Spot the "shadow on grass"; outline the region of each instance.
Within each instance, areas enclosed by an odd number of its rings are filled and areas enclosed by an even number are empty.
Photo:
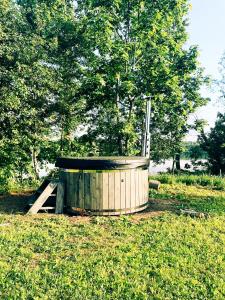
[[[220,194],[210,195],[197,195],[194,193],[184,194],[186,193],[178,192],[176,193],[167,191],[165,194],[165,192],[153,193],[151,191],[152,202],[153,200],[153,205],[157,205],[158,201],[160,205],[161,205],[165,203],[166,204],[168,200],[171,204],[171,210],[178,211],[181,209],[191,209],[195,210],[199,212],[204,212],[216,214],[222,215],[221,214],[225,213],[225,195]]]
[[[216,214],[221,214],[225,213],[225,197],[221,195],[209,195],[200,196],[193,193],[188,194],[188,195],[181,192],[176,194],[168,192],[160,191],[162,192],[150,192],[149,207],[143,211],[134,214],[141,217],[151,217],[158,216],[166,212],[177,213],[182,209],[193,209],[199,212],[204,212]],[[0,196],[0,214],[25,214],[28,210],[28,203],[32,192],[25,192],[23,193],[18,193]]]
[[[0,197],[0,214],[25,214],[28,210],[28,205],[30,197],[33,194],[30,192],[25,192],[23,193],[16,194],[2,195]],[[167,211],[172,212],[176,212],[176,207],[179,203],[179,202],[175,200],[161,199],[149,199],[149,207],[143,211],[136,213],[135,215],[140,217],[141,219],[143,216],[148,217],[152,217],[160,215],[165,212]]]
[[[27,212],[28,208],[28,202],[31,195],[30,191],[26,193],[14,194],[5,195],[1,195],[0,198],[0,214],[23,214]]]
[[[211,213],[220,215],[225,213],[225,198],[223,197],[218,196],[212,197],[201,197],[199,196],[191,197],[188,199],[183,199],[182,195],[177,195],[177,199],[181,198],[179,199],[180,204],[176,207],[180,209],[186,208],[190,208],[197,211]]]

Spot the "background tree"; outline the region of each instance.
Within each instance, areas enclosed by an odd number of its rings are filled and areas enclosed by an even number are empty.
[[[214,128],[212,128],[209,134],[205,134],[203,130],[200,135],[199,138],[200,144],[203,150],[207,152],[208,156],[209,166],[212,173],[217,175],[221,173],[224,174],[225,172],[225,113],[224,115],[220,113],[219,112]]]
[[[2,164],[13,171],[14,175],[19,169],[19,177],[22,178],[23,174],[33,174],[38,178],[38,165],[46,160],[50,161],[62,152],[69,128],[73,128],[74,122],[72,117],[75,110],[75,99],[71,100],[76,86],[71,71],[76,72],[73,64],[66,62],[66,58],[73,59],[72,55],[67,53],[66,40],[74,27],[70,25],[74,20],[74,7],[72,1],[41,1],[20,0],[16,2],[7,0],[1,10],[2,14],[1,23],[3,44],[0,55],[1,63],[1,77],[0,98],[2,110],[1,115],[1,156]],[[12,19],[16,19],[12,27]]]
[[[0,6],[0,86],[1,124],[0,141],[1,167],[22,178],[25,173],[38,178],[38,167],[46,162],[54,162],[57,155],[140,155],[143,140],[146,96],[151,96],[152,102],[152,158],[158,160],[179,154],[181,147],[181,141],[187,130],[187,120],[190,113],[207,101],[199,95],[200,86],[206,81],[197,62],[197,47],[184,48],[187,39],[186,28],[189,5],[187,0],[135,1],[123,0],[75,0],[2,0]]]
[[[78,1],[77,9],[79,16],[87,19],[87,28],[85,34],[90,43],[89,56],[86,61],[87,67],[86,76],[82,86],[86,92],[88,121],[89,125],[87,133],[82,142],[96,143],[100,154],[117,154],[121,155],[140,154],[144,127],[145,101],[143,96],[152,96],[152,122],[151,126],[152,140],[152,157],[156,160],[172,156],[180,152],[180,143],[187,130],[187,118],[197,107],[206,103],[206,99],[201,98],[199,91],[200,87],[205,81],[197,62],[197,48],[183,49],[187,39],[186,28],[187,22],[186,17],[189,7],[188,1],[131,1],[127,0],[117,1],[103,1],[89,0],[87,1]]]

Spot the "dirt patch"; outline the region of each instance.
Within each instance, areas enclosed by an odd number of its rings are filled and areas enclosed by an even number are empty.
[[[149,207],[143,211],[135,214],[131,218],[135,221],[137,221],[153,217],[157,217],[162,215],[166,213],[164,212],[176,212],[176,205],[179,204],[179,201],[175,199],[158,199],[150,198],[149,201]]]
[[[20,214],[26,212],[27,205],[30,195],[31,197],[31,192],[23,192],[25,193],[20,193],[18,194],[14,193],[7,195],[1,195],[0,198],[0,213],[5,214]]]
[[[153,217],[157,217],[162,215],[168,211],[172,212],[176,212],[176,205],[179,204],[179,201],[175,199],[157,199],[149,198],[149,207],[143,211],[136,213],[132,215],[132,220],[137,221]],[[28,206],[27,206],[29,199],[32,194],[31,192],[25,192],[18,194],[14,193],[7,195],[0,196],[0,213],[5,214],[24,214],[28,211]],[[89,223],[93,217],[89,216],[81,215],[72,216],[68,216],[71,223],[80,223],[82,224]],[[36,218],[42,218],[56,216],[55,214],[38,213],[38,214],[31,217]]]
[[[149,207],[143,211],[136,213],[131,215],[134,222],[137,222],[146,219],[160,216],[166,213],[167,212],[177,212],[176,205],[178,205],[179,201],[175,199],[155,199],[151,198],[150,200],[149,198]],[[70,216],[69,220],[73,223],[80,223],[84,224],[85,223],[89,223],[92,217],[88,216]],[[115,216],[112,218],[117,218],[120,216]]]

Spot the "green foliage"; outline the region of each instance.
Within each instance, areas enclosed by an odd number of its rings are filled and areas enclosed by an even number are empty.
[[[15,174],[10,173],[12,172],[7,172],[7,170],[8,169],[4,168],[0,170],[0,195],[4,195],[10,193],[16,193],[30,190],[32,191],[36,189],[40,185],[40,181],[36,180],[32,178],[23,178],[23,180],[20,180],[22,179],[16,177]]]
[[[203,150],[207,152],[210,169],[211,170],[213,174],[221,174],[219,173],[225,174],[225,113],[224,115],[220,113],[219,112],[214,128],[212,128],[209,134],[206,134],[202,131],[201,135],[199,137],[200,144]]]
[[[87,68],[84,88],[86,92],[87,106],[91,123],[86,136],[86,140],[97,145],[100,154],[135,154],[140,153],[144,127],[145,100],[143,96],[151,96],[153,113],[151,126],[152,148],[152,156],[156,161],[165,158],[180,152],[180,143],[182,138],[187,131],[187,118],[197,107],[204,104],[206,100],[199,95],[199,88],[205,81],[202,75],[202,70],[197,67],[197,50],[194,46],[187,50],[183,47],[187,39],[186,28],[186,16],[189,8],[188,1],[131,1],[127,0],[110,2],[110,9],[107,1],[92,1],[78,1],[78,12],[83,15],[88,15],[86,35],[91,45],[88,57],[91,68]]]
[[[182,143],[183,149],[181,156],[182,159],[190,159],[194,162],[200,159],[206,159],[207,157],[207,152],[204,151],[201,147],[199,143],[195,142],[184,142]]]
[[[184,48],[187,38],[186,28],[189,5],[188,0],[133,1],[127,0],[100,1],[92,0],[79,1],[65,0],[43,0],[39,1],[21,0],[3,0],[0,5],[0,104],[1,108],[0,127],[0,166],[17,179],[22,180],[28,175],[37,180],[39,168],[49,162],[54,162],[57,156],[70,154],[75,156],[90,155],[135,155],[140,154],[143,140],[146,96],[152,96],[152,158],[159,160],[180,152],[181,140],[187,129],[187,120],[190,113],[206,102],[199,94],[201,85],[207,81],[198,65],[197,58],[198,52],[196,47]]]

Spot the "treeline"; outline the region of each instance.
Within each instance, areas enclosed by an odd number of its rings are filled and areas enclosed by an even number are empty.
[[[180,151],[182,138],[188,129],[187,124],[188,115],[207,102],[200,95],[200,88],[207,80],[203,75],[197,60],[197,47],[186,47],[189,4],[189,0],[131,0],[0,0],[0,161],[1,175],[23,178],[24,173],[38,176],[38,167],[47,162],[54,162],[58,155],[140,155],[144,133],[146,97],[151,97],[152,107],[151,132],[152,158],[158,160],[169,157]]]

